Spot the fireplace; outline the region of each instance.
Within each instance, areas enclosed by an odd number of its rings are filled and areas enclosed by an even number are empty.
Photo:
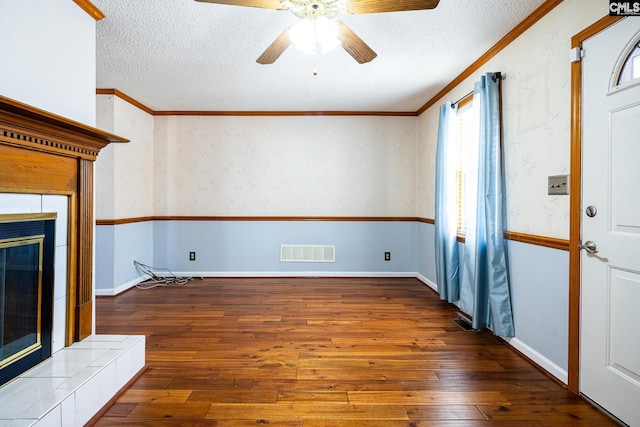
[[[13,420],[20,425],[49,424],[59,417],[61,425],[85,425],[144,365],[144,337],[116,336],[93,336],[93,203],[93,163],[100,150],[112,142],[126,142],[126,139],[7,98],[0,95],[0,214],[56,212],[55,243],[46,237],[47,232],[28,233],[24,236],[46,235],[42,241],[43,261],[40,289],[42,301],[53,293],[53,335],[49,338],[44,337],[42,319],[51,318],[51,303],[44,304],[40,316],[40,331],[26,333],[24,353],[31,357],[49,346],[53,355],[36,367],[0,387],[0,408],[4,420]],[[46,266],[48,256],[44,255],[50,243],[54,246],[55,276],[53,291],[50,284],[53,268]],[[22,363],[14,361],[4,361],[6,366]],[[12,236],[0,240],[16,240]]]
[[[17,215],[0,215],[0,386],[50,357],[52,352],[55,228],[56,214],[19,214]]]
[[[125,138],[73,121],[5,97],[0,96],[0,193],[23,195],[35,195],[63,197],[68,201],[66,210],[68,217],[65,222],[68,226],[66,239],[67,245],[66,310],[66,322],[63,345],[68,346],[91,335],[93,330],[93,201],[93,163],[100,150],[112,142],[128,142]],[[9,205],[6,213],[21,212],[37,212],[38,207],[13,211]],[[6,206],[0,206],[1,212]]]

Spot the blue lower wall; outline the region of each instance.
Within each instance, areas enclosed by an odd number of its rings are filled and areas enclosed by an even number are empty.
[[[153,262],[154,243],[153,222],[138,222],[120,225],[102,225],[96,226],[96,240],[95,286],[97,295],[113,295],[127,289],[139,276],[132,260],[136,260],[149,265]]]
[[[437,281],[435,255],[435,225],[421,222],[416,225],[416,241],[417,249],[415,254],[416,258],[417,273],[419,278],[424,282],[435,288]]]
[[[116,268],[114,264],[114,255],[115,251],[114,244],[114,237],[116,226],[96,226],[95,235],[95,280],[94,282],[96,291],[99,295],[100,290],[111,290],[117,286],[114,279]],[[121,266],[117,269],[121,271]]]
[[[512,344],[521,350],[526,351],[518,347],[520,342],[542,355],[556,366],[542,366],[565,381],[568,362],[569,253],[570,252],[518,242],[508,241],[508,251],[513,315],[517,341]]]
[[[178,272],[217,273],[235,273],[247,275],[289,273],[318,273],[415,274],[416,222],[350,221],[155,221],[154,226],[154,263]],[[304,263],[280,262],[280,244],[335,245],[335,263]],[[188,256],[191,251],[196,251],[196,261],[189,261]],[[391,251],[391,261],[385,261],[383,254]]]

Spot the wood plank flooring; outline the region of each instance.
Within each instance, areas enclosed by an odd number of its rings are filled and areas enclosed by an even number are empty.
[[[434,426],[456,427],[505,426],[514,427],[571,426],[616,426],[615,422],[580,397],[567,391],[487,332],[468,332],[453,323],[455,311],[439,299],[436,293],[416,279],[398,278],[213,278],[148,290],[134,289],[114,298],[98,298],[96,326],[99,334],[144,334],[147,338],[146,360],[149,368],[94,425],[101,426],[191,426],[206,425],[234,427],[264,425],[288,427],[411,427]]]

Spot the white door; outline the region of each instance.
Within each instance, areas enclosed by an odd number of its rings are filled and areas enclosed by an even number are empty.
[[[640,18],[630,17],[619,22],[583,43],[585,56],[582,60],[583,125],[582,210],[582,242],[593,241],[598,252],[592,255],[583,248],[581,255],[581,309],[580,392],[629,425],[640,426],[640,78],[618,87],[615,78],[617,64],[632,50],[631,42],[640,39]]]

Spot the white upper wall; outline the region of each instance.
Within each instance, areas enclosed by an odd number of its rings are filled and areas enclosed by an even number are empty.
[[[148,113],[113,95],[98,95],[96,103],[97,107],[97,124],[100,128],[129,139],[130,143],[120,144],[110,144],[101,151],[96,161],[96,219],[116,219],[153,216],[154,163],[153,165],[154,140],[153,129],[154,117]]]
[[[155,215],[276,216],[415,216],[416,148],[416,117],[340,116],[292,116],[251,117],[205,116],[200,117],[156,116],[155,120],[154,165]]]
[[[439,107],[446,100],[457,100],[474,88],[473,84],[485,72],[500,71],[507,75],[503,85],[503,112],[507,213],[506,229],[510,231],[566,239],[569,235],[569,196],[548,196],[547,191],[547,176],[570,173],[570,57],[571,37],[608,13],[608,3],[600,0],[566,0],[558,6],[493,58],[471,77],[464,81],[419,117],[419,152],[418,217],[434,218],[435,194],[435,156]]]
[[[129,144],[111,144],[100,152],[96,164],[96,218],[101,220],[154,216],[416,216],[416,117],[336,116],[153,116],[112,95],[97,95],[98,126],[130,139]]]
[[[95,125],[95,44],[96,21],[71,0],[0,0],[0,56],[3,65],[0,69],[0,95],[10,98],[91,126]]]

